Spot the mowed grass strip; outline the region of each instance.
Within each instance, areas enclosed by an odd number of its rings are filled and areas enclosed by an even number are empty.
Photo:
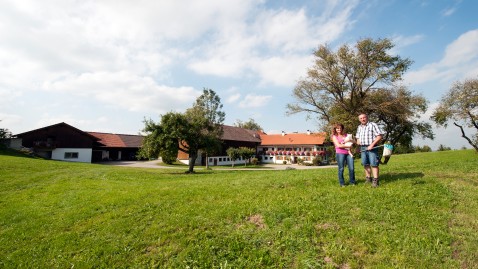
[[[196,174],[184,174],[185,169],[148,169],[119,167],[91,164],[79,164],[44,160],[4,154],[0,156],[0,268],[127,268],[412,268],[478,268],[478,238],[476,234],[478,215],[478,156],[471,150],[394,155],[388,165],[381,166],[381,187],[374,189],[364,183],[361,166],[356,164],[356,175],[359,180],[359,186],[338,187],[336,168],[307,170],[253,171],[198,170]]]

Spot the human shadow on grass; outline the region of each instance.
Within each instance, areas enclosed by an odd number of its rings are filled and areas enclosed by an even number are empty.
[[[425,181],[421,179],[424,177],[424,173],[420,172],[411,172],[407,173],[385,173],[380,175],[380,179],[381,183],[384,182],[389,183],[395,181],[408,180],[412,181],[413,184],[423,184],[426,182]]]

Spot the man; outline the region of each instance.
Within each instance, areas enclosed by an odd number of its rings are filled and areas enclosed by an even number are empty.
[[[365,114],[359,114],[359,120],[361,124],[358,126],[356,136],[357,140],[357,144],[360,145],[361,155],[361,161],[365,171],[366,178],[366,182],[368,183],[372,182],[372,187],[378,187],[379,183],[379,163],[378,148],[377,148],[379,141],[383,138],[383,133],[380,129],[376,123],[370,122],[368,120],[368,116]]]

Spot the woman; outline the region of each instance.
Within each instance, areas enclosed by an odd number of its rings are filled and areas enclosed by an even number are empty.
[[[349,171],[349,185],[355,185],[354,162],[353,156],[350,153],[349,148],[350,150],[350,145],[345,145],[344,141],[347,136],[345,132],[343,124],[337,123],[334,127],[332,131],[333,135],[332,136],[332,140],[334,144],[336,151],[336,158],[338,165],[338,177],[340,186],[343,187],[345,186],[344,178],[343,173],[344,175],[344,167],[346,163]]]

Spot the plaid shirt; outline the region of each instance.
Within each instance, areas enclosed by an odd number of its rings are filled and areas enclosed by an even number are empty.
[[[367,146],[373,143],[374,139],[379,135],[382,135],[383,133],[380,129],[377,124],[372,122],[369,122],[365,125],[359,125],[357,129],[356,137],[359,141],[362,147],[363,146]]]

